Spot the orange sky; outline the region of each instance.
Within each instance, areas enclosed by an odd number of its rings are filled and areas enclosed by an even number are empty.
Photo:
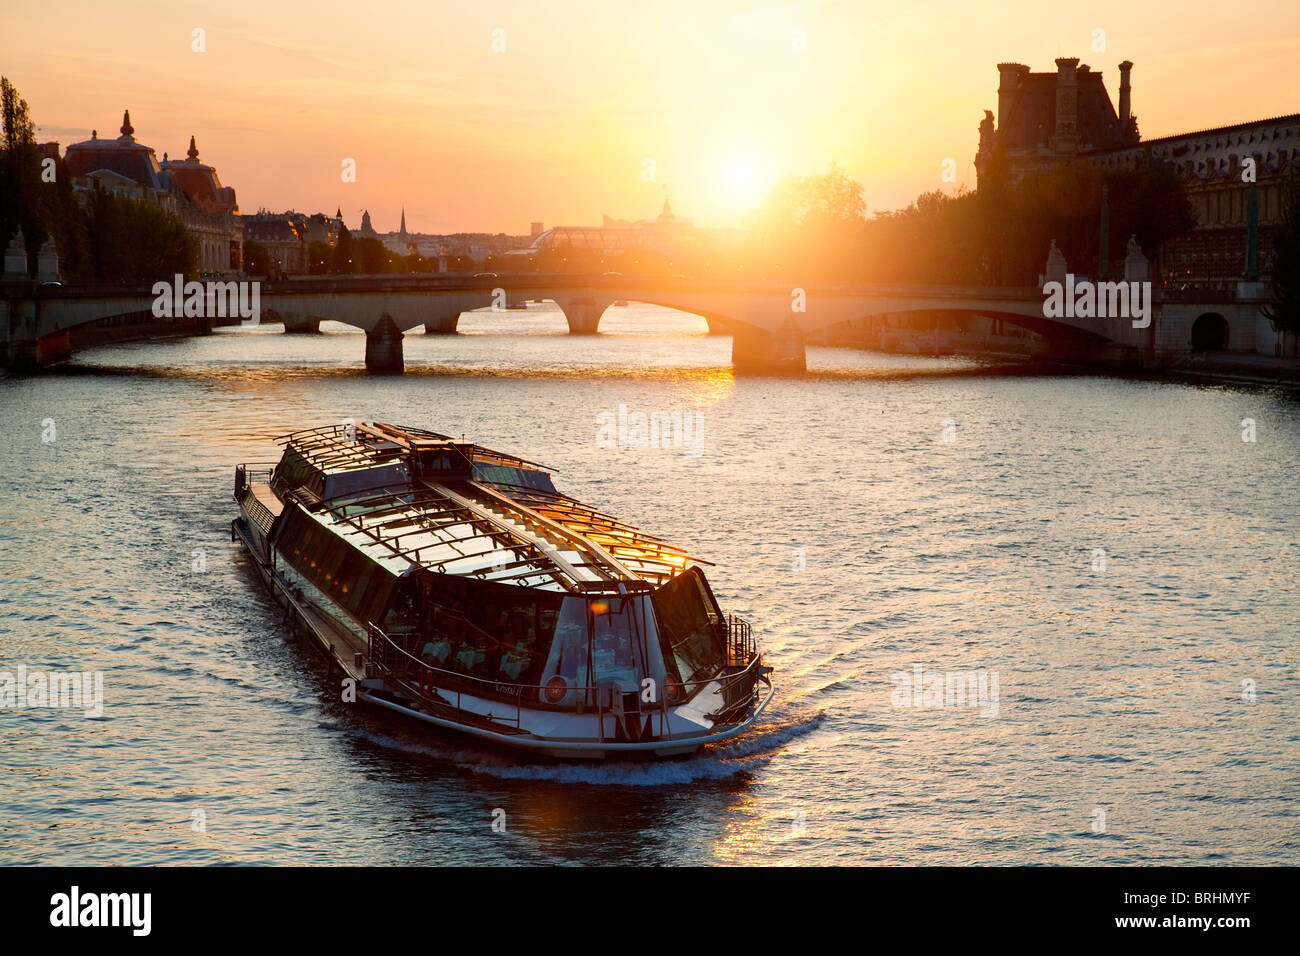
[[[864,184],[869,210],[903,206],[921,191],[940,187],[943,159],[955,158],[958,180],[974,185],[973,158],[983,109],[996,109],[997,61],[1014,60],[1048,72],[1056,55],[1076,56],[1103,73],[1114,100],[1119,60],[1133,59],[1133,106],[1145,138],[1299,111],[1300,3],[1093,2],[1068,11],[1043,2],[870,2],[811,0],[803,3],[607,0],[476,2],[225,2],[218,6],[137,0],[6,0],[0,16],[0,69],[28,100],[42,140],[71,141],[117,133],[123,107],[130,107],[138,140],[183,157],[191,133],[226,185],[235,186],[242,210],[342,211],[352,227],[369,207],[377,230],[395,229],[403,203],[411,231],[527,231],[529,222],[598,225],[602,213],[634,219],[656,215],[668,190],[675,212],[702,225],[735,225],[782,173],[815,173],[834,160]],[[356,159],[357,182],[341,182],[343,159]],[[192,52],[194,29],[205,30],[206,52]],[[1104,30],[1105,51],[1094,50],[1094,30]]]

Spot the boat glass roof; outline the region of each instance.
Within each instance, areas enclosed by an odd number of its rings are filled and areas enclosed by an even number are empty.
[[[414,478],[404,487],[393,487],[391,465],[406,459],[413,451],[452,446],[473,462],[546,472],[545,466],[425,430],[374,423],[351,426],[336,425],[292,433],[278,440],[324,474],[383,467],[385,477],[373,487],[302,504],[321,522],[397,575],[415,568],[553,591],[619,591],[660,585],[692,564],[705,564],[659,538],[560,493],[548,489],[476,480],[463,476]]]

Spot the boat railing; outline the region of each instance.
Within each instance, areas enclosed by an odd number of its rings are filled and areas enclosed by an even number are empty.
[[[237,464],[235,468],[235,497],[237,501],[249,485],[256,482],[270,483],[278,462],[251,462]]]
[[[770,682],[767,676],[770,670],[764,667],[758,654],[756,641],[749,623],[734,615],[729,615],[726,622],[726,635],[725,650],[726,656],[725,679],[722,685],[723,707],[708,716],[720,723],[729,723],[743,716],[758,698],[760,681]]]
[[[554,704],[545,700],[549,685],[492,680],[435,666],[412,654],[377,625],[370,623],[366,627],[369,644],[366,677],[391,677],[425,703],[450,707],[452,703],[443,694],[455,693],[455,709],[462,719],[467,716],[480,720],[507,722],[522,732],[522,706],[525,701],[555,709],[573,710],[582,713],[594,704],[602,741],[604,737],[604,716],[611,714],[621,717],[628,713],[621,709],[622,696],[613,691],[608,682],[585,685],[565,685],[562,701]],[[659,737],[671,739],[668,717],[668,705],[685,702],[697,689],[717,683],[724,705],[711,716],[719,726],[737,722],[757,699],[759,681],[769,682],[761,658],[755,652],[744,666],[728,664],[722,673],[706,679],[673,683],[673,692],[656,693],[648,709],[642,706],[631,714],[647,715],[660,714]],[[484,715],[464,711],[462,693],[483,697],[499,698],[503,695],[513,698],[515,713],[513,718],[494,714]],[[576,703],[563,703],[573,695],[580,696]],[[752,642],[745,624],[746,637]]]
[[[727,622],[726,649],[726,658],[728,666],[746,666],[757,654],[757,648],[751,627],[746,621],[734,615],[729,615]]]

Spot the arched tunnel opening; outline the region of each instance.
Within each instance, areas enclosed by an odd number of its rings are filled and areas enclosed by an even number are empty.
[[[1194,321],[1191,332],[1191,351],[1201,353],[1223,351],[1228,347],[1229,327],[1226,318],[1218,313],[1204,313]]]

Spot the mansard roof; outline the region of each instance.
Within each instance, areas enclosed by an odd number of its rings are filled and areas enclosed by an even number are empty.
[[[1034,149],[1048,144],[1055,132],[1057,72],[1019,72],[1019,84],[1011,92],[1005,115],[998,116],[998,131],[1001,143],[1011,149]],[[1118,115],[1106,90],[1103,74],[1081,67],[1076,70],[1078,98],[1077,139],[1086,148],[1106,148],[1123,145],[1123,138]]]
[[[1186,139],[1210,138],[1246,132],[1265,127],[1280,127],[1289,124],[1300,124],[1300,113],[1292,113],[1279,116],[1206,129],[1141,140],[1140,145],[1163,145]]]
[[[100,139],[94,130],[91,139],[69,145],[65,153],[65,161],[72,176],[83,176],[101,170],[107,170],[128,178],[142,185],[159,190],[167,190],[168,183],[153,149],[137,142],[134,137],[134,129],[130,122],[129,111],[125,111],[119,137],[115,139]]]
[[[234,189],[222,186],[215,170],[212,166],[200,162],[195,137],[192,135],[186,160],[166,160],[160,165],[163,170],[202,211],[209,213],[233,211],[238,208]]]
[[[140,185],[162,192],[171,192],[174,185],[205,214],[237,212],[237,200],[234,188],[222,186],[214,167],[200,162],[195,140],[192,135],[187,159],[158,161],[154,149],[136,141],[129,114],[126,110],[119,137],[112,139],[100,138],[94,130],[91,139],[69,145],[65,153],[65,161],[72,176],[86,176],[99,171],[106,171],[131,180]]]

